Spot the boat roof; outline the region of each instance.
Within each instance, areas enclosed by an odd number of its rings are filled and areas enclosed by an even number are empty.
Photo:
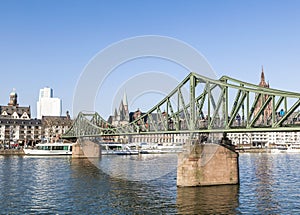
[[[65,146],[72,145],[75,143],[66,143],[60,142],[56,142],[54,143],[39,143],[35,145],[38,146]]]

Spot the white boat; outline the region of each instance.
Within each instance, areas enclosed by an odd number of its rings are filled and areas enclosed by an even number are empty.
[[[141,148],[140,154],[164,154],[175,153],[179,153],[183,151],[183,144],[174,144],[170,145],[156,144],[142,143],[140,148]]]
[[[270,152],[276,154],[280,153],[284,153],[287,152],[287,149],[271,148],[273,149],[270,149]]]
[[[129,145],[128,144],[116,143],[101,143],[101,154],[104,155],[135,155],[139,154],[139,152],[138,150],[133,148]]]
[[[286,150],[286,152],[291,153],[300,153],[300,145],[298,144],[292,144],[288,146]]]
[[[283,145],[279,145],[275,148],[271,148],[271,153],[300,153],[300,144],[281,144]]]
[[[273,153],[283,153],[287,152],[287,146],[284,144],[280,144],[282,145],[277,145],[277,147],[274,147],[270,149],[270,152]]]
[[[72,149],[73,143],[67,143],[58,142],[54,143],[41,143],[37,144],[34,148],[27,148],[23,149],[25,155],[41,155],[45,156],[62,155],[72,155]]]
[[[183,151],[183,144],[171,144],[173,145],[165,146],[158,146],[158,149],[161,150],[162,153],[179,153]]]
[[[142,143],[138,144],[134,143],[125,144],[112,142],[108,142],[106,143],[101,143],[101,154],[104,155],[127,155],[148,154],[158,154],[177,153],[182,152],[183,148],[183,144],[176,144],[168,145],[149,143]]]

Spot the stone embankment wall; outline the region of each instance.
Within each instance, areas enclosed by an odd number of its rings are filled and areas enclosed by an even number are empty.
[[[24,155],[24,151],[22,149],[16,150],[18,149],[0,149],[0,155]]]

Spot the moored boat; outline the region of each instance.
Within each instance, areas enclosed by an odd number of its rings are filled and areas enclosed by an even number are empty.
[[[140,153],[143,154],[166,154],[179,153],[183,151],[183,144],[175,144],[169,145],[157,144],[153,144],[143,143],[141,144]]]
[[[273,153],[283,153],[287,152],[287,146],[284,144],[280,145],[277,145],[277,147],[274,147],[270,149],[270,152]]]
[[[133,148],[126,144],[118,143],[101,143],[101,154],[104,155],[135,155],[139,154],[139,151]]]
[[[72,155],[72,149],[73,143],[69,143],[58,142],[54,143],[41,143],[37,144],[34,148],[27,148],[23,149],[25,155],[39,155],[44,156],[63,155]]]
[[[298,144],[292,144],[288,146],[286,152],[291,153],[300,153],[300,145]]]

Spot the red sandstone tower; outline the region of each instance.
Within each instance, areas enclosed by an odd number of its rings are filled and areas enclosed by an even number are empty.
[[[272,110],[272,105],[270,101],[267,105],[267,106],[259,118],[257,122],[257,123],[262,124],[267,124],[268,121],[271,116]],[[257,103],[256,107],[254,111],[254,115],[256,115],[264,102],[265,101],[267,100],[268,96],[269,95],[262,95],[259,99]],[[261,79],[259,85],[260,86],[265,88],[269,88],[270,87],[269,83],[266,83],[265,78],[264,72],[262,66]]]

